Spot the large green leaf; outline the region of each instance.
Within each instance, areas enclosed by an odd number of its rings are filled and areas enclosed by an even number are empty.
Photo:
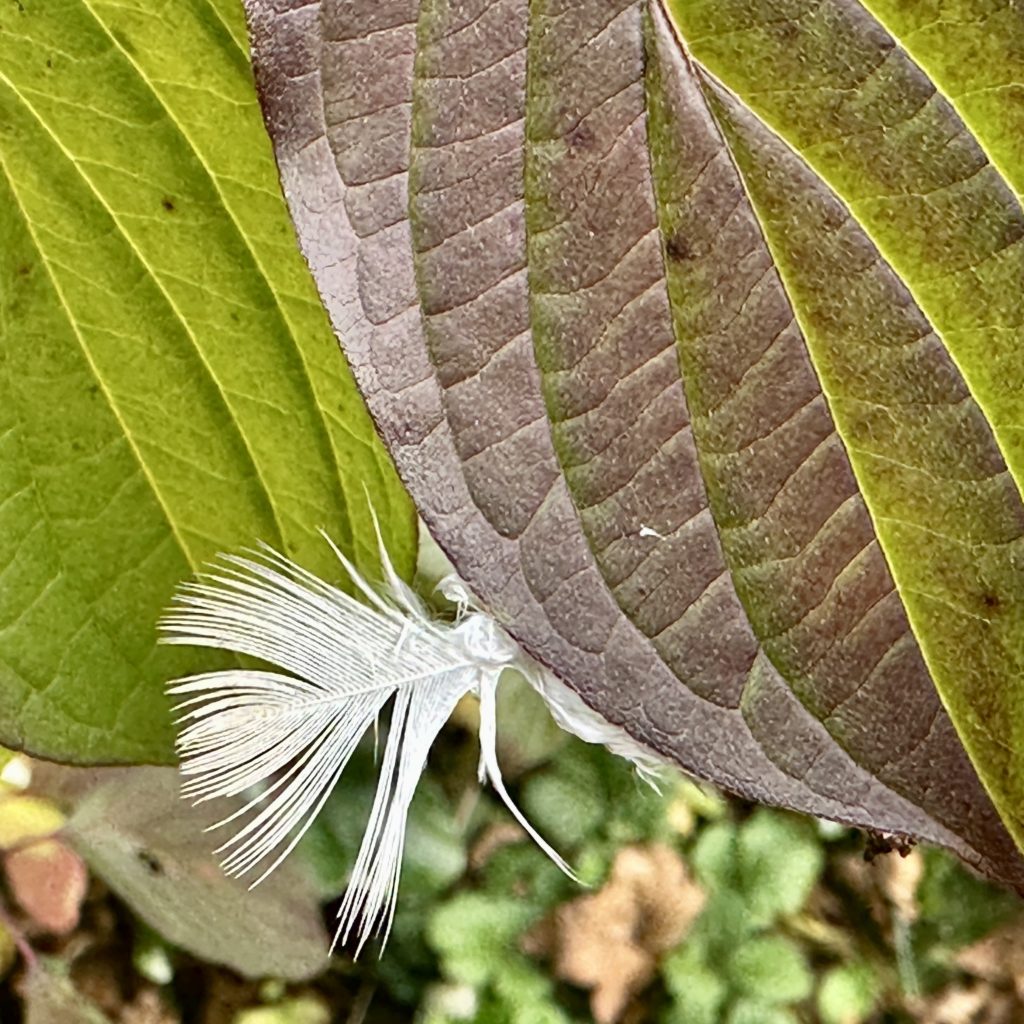
[[[350,0],[246,0],[263,107],[302,246],[371,409],[424,518],[461,573],[517,637],[608,721],[689,770],[749,796],[862,825],[937,840],[1020,889],[1024,866],[1010,833],[1024,839],[1024,736],[1024,505],[1008,470],[1023,467],[1024,362],[1019,336],[1024,214],[982,144],[1011,161],[997,94],[960,116],[857,0]],[[931,37],[904,27],[947,77],[973,34]]]
[[[210,660],[155,647],[155,622],[177,583],[218,551],[263,540],[329,576],[338,570],[316,529],[323,527],[371,570],[376,558],[367,502],[373,502],[401,569],[411,569],[414,519],[349,376],[301,259],[279,193],[252,86],[241,11],[234,3],[183,0],[157,5],[81,0],[1,0],[0,5],[0,699],[0,742],[54,758],[75,761],[167,760],[171,733],[160,684]]]

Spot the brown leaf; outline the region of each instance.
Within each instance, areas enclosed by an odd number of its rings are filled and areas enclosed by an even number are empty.
[[[861,322],[886,325],[855,357],[883,377],[878,415],[906,425],[956,409],[971,444],[953,444],[970,480],[993,479],[996,521],[1024,522],[1019,496],[957,368],[940,342],[910,346],[897,339],[931,337],[928,321],[860,225],[812,169],[752,117],[688,57],[665,15],[666,4],[642,0],[420,4],[414,0],[246,0],[255,72],[295,228],[361,390],[427,526],[484,605],[612,726],[699,776],[749,798],[947,844],[991,875],[1024,888],[1024,864],[968,759],[937,695],[736,152],[757,154],[773,208],[793,210],[825,226],[813,239],[843,284],[827,293],[841,313],[851,292],[864,293]]]
[[[44,839],[5,854],[4,865],[7,880],[15,899],[28,916],[41,928],[56,935],[67,935],[78,926],[81,908],[88,886],[88,871],[81,857],[64,843],[55,839]]]
[[[654,978],[660,956],[678,944],[704,907],[704,891],[690,879],[684,862],[677,852],[661,843],[644,847],[627,847],[618,853],[607,883],[596,893],[582,897],[559,908],[546,934],[558,978],[591,990],[591,1009],[597,1024],[612,1024],[620,1019],[632,999]],[[537,933],[536,939],[544,940],[544,933]]]

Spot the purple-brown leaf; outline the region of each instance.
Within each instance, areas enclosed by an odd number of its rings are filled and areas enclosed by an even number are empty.
[[[369,408],[426,523],[485,607],[604,718],[688,771],[756,800],[947,845],[994,878],[1024,888],[1024,865],[944,710],[895,585],[846,424],[816,332],[802,329],[801,312],[829,282],[799,280],[769,243],[765,210],[797,194],[830,233],[842,235],[850,267],[864,317],[885,324],[873,385],[896,430],[909,429],[908,396],[958,410],[968,475],[1004,472],[1000,451],[953,363],[907,291],[822,180],[687,56],[661,4],[622,0],[247,0],[258,86],[299,240]],[[986,497],[1002,523],[1024,523],[1013,483]]]

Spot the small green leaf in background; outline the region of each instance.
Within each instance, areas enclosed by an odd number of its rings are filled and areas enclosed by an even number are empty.
[[[779,917],[797,913],[805,903],[822,870],[824,859],[821,847],[815,838],[812,823],[789,816],[769,813],[759,808],[742,827],[737,837],[736,858],[740,886],[747,896],[752,925],[768,926]]]
[[[439,955],[445,975],[452,980],[479,987],[501,974],[514,951],[517,938],[537,916],[535,907],[511,896],[499,897],[489,894],[467,892],[454,897],[432,916],[428,929],[428,940]]]
[[[733,822],[726,820],[713,823],[700,834],[692,852],[692,864],[699,880],[704,886],[713,891],[725,891],[738,886],[736,849],[737,829]]]
[[[588,839],[599,844],[610,864],[610,852],[619,845],[663,837],[672,831],[661,812],[667,796],[675,792],[678,776],[667,773],[660,794],[641,779],[628,761],[617,757],[610,757],[598,746],[576,741],[560,750],[547,771],[527,779],[523,788],[523,809],[536,828],[560,849],[570,851]],[[607,807],[616,807],[616,814],[608,816]]]
[[[812,891],[821,878],[825,856],[814,824],[789,813],[759,808],[743,821],[719,820],[702,827],[691,849],[690,862],[699,882],[708,890],[709,900],[690,937],[681,949],[669,957],[665,966],[666,982],[676,1001],[665,1020],[667,1024],[701,1024],[705,1020],[791,1020],[785,1007],[806,1001],[813,991],[813,977],[803,949],[793,939],[777,930],[804,912]],[[701,996],[692,1008],[687,1004],[686,987],[692,977]]]
[[[369,505],[376,509],[394,562],[405,575],[413,569],[414,517],[351,380],[295,242],[256,103],[240,4],[199,0],[129,6],[107,0],[5,0],[0,9],[0,472],[0,742],[62,761],[168,761],[172,729],[160,689],[169,677],[218,665],[212,656],[156,648],[154,626],[176,585],[217,552],[267,541],[308,567],[336,580],[339,566],[316,531],[322,527],[372,575],[377,562]]]
[[[736,950],[729,964],[729,974],[734,990],[742,995],[767,1005],[794,1003],[806,998],[812,990],[812,978],[802,953],[793,943],[779,936],[768,936],[749,940]]]
[[[552,1001],[554,985],[551,979],[525,960],[514,959],[494,981],[493,1009],[498,1019],[514,1024],[570,1024],[571,1018]]]
[[[861,1024],[871,1014],[878,999],[879,989],[877,978],[870,968],[857,964],[849,964],[835,967],[828,971],[822,979],[817,995],[817,1010],[823,1024]]]
[[[355,861],[370,813],[376,787],[375,773],[370,746],[365,741],[353,758],[350,769],[327,801],[300,847],[313,870],[317,884],[324,897],[334,896],[344,888],[350,868]],[[406,833],[406,853],[403,863],[403,878],[414,900],[421,896],[433,896],[459,877],[466,868],[465,837],[457,825],[455,809],[445,795],[437,779],[428,775],[421,780],[411,806]],[[398,915],[403,913],[404,899],[397,907]]]
[[[583,747],[575,745],[566,750],[550,770],[529,780],[525,787],[523,800],[524,810],[533,824],[548,840],[562,849],[571,849],[577,846],[603,823],[607,802],[599,766]]]
[[[663,1018],[664,1024],[718,1024],[722,1007],[727,997],[728,987],[724,979],[704,962],[697,942],[688,942],[667,958],[663,966],[663,977],[668,991],[672,999],[672,1005]]]
[[[725,1024],[798,1024],[798,1018],[788,1011],[775,1007],[766,1006],[753,1000],[744,1000],[735,1003],[725,1018]]]

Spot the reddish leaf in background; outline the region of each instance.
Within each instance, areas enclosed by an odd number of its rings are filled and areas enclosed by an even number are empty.
[[[65,844],[55,839],[44,839],[7,853],[4,858],[4,870],[8,884],[19,905],[40,928],[53,934],[68,935],[78,926],[81,908],[88,886],[88,871],[82,859]]]

